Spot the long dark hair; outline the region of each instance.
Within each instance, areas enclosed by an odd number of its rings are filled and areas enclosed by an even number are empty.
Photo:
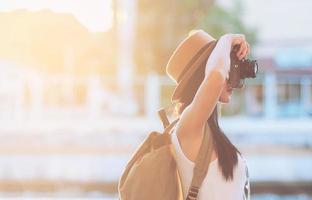
[[[211,115],[207,121],[212,132],[214,146],[218,159],[218,164],[222,171],[223,176],[227,181],[233,179],[233,170],[237,163],[238,162],[237,153],[241,154],[238,150],[231,142],[221,129],[218,122],[218,109],[217,105],[216,105]],[[181,114],[186,107],[192,102],[197,91],[205,76],[205,64],[202,64],[194,74],[187,85],[183,90],[178,102],[177,109],[178,114],[182,115]]]

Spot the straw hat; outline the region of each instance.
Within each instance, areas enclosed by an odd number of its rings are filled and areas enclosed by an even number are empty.
[[[197,30],[191,32],[188,37],[183,40],[178,46],[170,58],[166,67],[166,72],[169,77],[177,84],[171,97],[171,102],[176,102],[180,97],[181,93],[188,82],[197,69],[201,66],[203,62],[206,62],[217,42],[211,35],[202,30]]]

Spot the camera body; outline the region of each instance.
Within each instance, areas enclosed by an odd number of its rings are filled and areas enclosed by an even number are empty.
[[[244,79],[247,78],[255,78],[258,71],[258,65],[256,60],[252,60],[246,59],[239,60],[236,55],[236,54],[239,49],[239,45],[235,45],[232,50],[230,54],[230,67],[229,78],[228,82],[232,88],[242,88],[244,84]]]

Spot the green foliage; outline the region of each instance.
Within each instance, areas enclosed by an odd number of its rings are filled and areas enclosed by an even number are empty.
[[[213,35],[213,36],[218,38],[219,37],[226,33],[241,33],[245,34],[247,39],[249,43],[254,44],[256,41],[256,31],[255,29],[247,28],[243,23],[241,18],[244,11],[242,5],[241,5],[238,0],[237,3],[233,10],[227,10],[224,8],[216,4],[209,8],[208,12],[201,17],[198,24],[198,28],[201,28]]]
[[[217,38],[226,33],[242,33],[246,35],[248,41],[252,44],[256,42],[256,34],[255,30],[246,27],[241,20],[241,15],[243,12],[243,5],[238,1],[236,2],[235,7],[231,10],[227,10],[215,4],[213,0],[201,0],[197,1],[189,0],[159,0],[156,4],[149,0],[140,0],[138,3],[138,16],[135,46],[135,58],[137,66],[136,73],[143,74],[147,73],[150,71],[156,71],[161,74],[165,74],[165,66],[170,56],[180,41],[184,39],[192,29],[204,29],[212,35]]]

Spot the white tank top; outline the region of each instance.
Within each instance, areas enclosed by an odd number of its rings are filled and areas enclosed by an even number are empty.
[[[218,166],[218,160],[216,159],[210,163],[209,169],[205,178],[204,179],[199,192],[197,200],[234,200],[244,200],[244,187],[247,179],[246,172],[246,163],[244,159],[238,154],[238,163],[236,167],[234,167],[233,174],[233,180],[226,181],[223,177],[221,169]],[[176,132],[176,128],[174,126],[171,136],[172,143],[175,151],[177,164],[182,183],[182,188],[184,197],[186,197],[193,175],[193,170],[195,163],[188,159],[183,152],[179,143]]]

